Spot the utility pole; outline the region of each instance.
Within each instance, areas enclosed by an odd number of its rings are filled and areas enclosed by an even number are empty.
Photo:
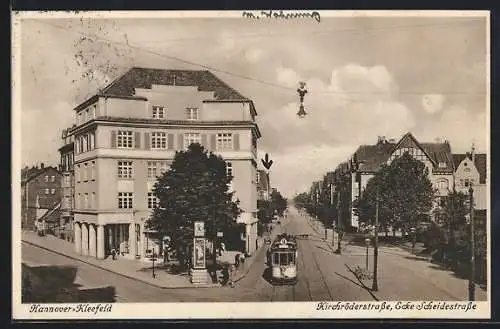
[[[340,185],[337,194],[337,242],[337,250],[335,250],[336,255],[337,254],[341,254],[341,213],[342,215],[341,206],[341,200],[340,202],[341,196],[341,188]]]
[[[333,214],[333,204],[334,200],[333,199],[334,195],[333,191],[334,187],[333,183],[330,183],[330,204],[331,214]],[[333,221],[334,219],[332,217],[331,227],[332,225],[332,248],[334,245],[334,228]]]
[[[378,280],[377,276],[378,268],[377,270],[378,264],[378,237],[379,207],[379,193],[377,188],[376,199],[376,204],[375,223],[375,227],[374,248],[374,269],[373,278],[372,291],[378,291]]]
[[[469,288],[469,301],[475,301],[475,240],[474,217],[474,204],[473,193],[472,180],[470,180],[469,191],[470,228],[470,265]]]

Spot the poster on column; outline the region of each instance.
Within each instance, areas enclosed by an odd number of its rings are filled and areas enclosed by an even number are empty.
[[[194,242],[193,246],[194,246],[193,250],[194,256],[194,260],[193,264],[195,269],[203,269],[206,267],[205,264],[205,238],[194,238]]]

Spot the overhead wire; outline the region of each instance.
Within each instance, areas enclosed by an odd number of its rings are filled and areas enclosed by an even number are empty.
[[[139,51],[181,63],[224,74],[249,81],[250,81],[277,88],[285,91],[296,92],[296,88],[284,86],[276,83],[237,73],[222,69],[209,65],[199,63],[181,58],[156,51],[139,46],[131,44],[127,38],[127,42],[122,42],[75,30],[56,24],[50,23],[45,20],[39,21],[39,23],[43,24],[72,33],[87,37],[92,40],[101,41],[123,46]],[[376,94],[387,94],[387,91],[336,91],[329,90],[325,91],[309,91],[310,94],[339,94],[343,95],[356,94],[363,94],[367,95]],[[389,29],[414,28],[428,26],[449,26],[450,24],[422,24],[418,25],[411,25],[386,28]],[[476,94],[485,94],[483,93],[464,91],[448,91],[439,93],[445,95]],[[414,91],[407,91],[403,90],[398,92],[398,94],[417,95],[425,95],[430,93],[428,92]],[[337,30],[337,32],[344,32],[347,30]],[[361,33],[370,29],[362,29]],[[375,29],[379,31],[384,29]]]

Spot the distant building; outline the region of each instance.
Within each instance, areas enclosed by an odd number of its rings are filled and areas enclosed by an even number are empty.
[[[477,154],[473,151],[472,153],[458,154],[453,154],[453,158],[455,166],[455,174],[454,172],[455,180],[455,190],[466,194],[469,194],[469,189],[472,185],[473,191],[473,195],[475,203],[474,205],[476,210],[482,210],[487,209],[487,187],[486,182],[487,160],[486,154]]]
[[[155,251],[159,252],[158,233],[147,231],[145,224],[158,202],[152,191],[158,176],[167,170],[173,161],[176,151],[185,150],[191,143],[199,143],[209,150],[221,155],[227,162],[227,172],[234,177],[231,186],[240,202],[240,207],[243,211],[236,221],[245,225],[242,237],[247,253],[252,254],[257,248],[257,142],[261,135],[255,120],[256,112],[253,102],[237,92],[209,71],[175,70],[133,68],[87,100],[75,108],[76,126],[68,133],[74,140],[74,192],[75,198],[74,216],[75,248],[77,252],[99,258],[105,258],[112,248],[120,249],[129,258],[143,258]]]
[[[367,185],[369,179],[373,177],[383,164],[389,164],[396,158],[407,152],[417,159],[423,162],[428,169],[429,173],[429,178],[433,185],[437,193],[438,197],[447,195],[453,189],[454,183],[454,162],[451,147],[448,141],[429,143],[419,143],[411,133],[407,133],[398,141],[392,140],[388,140],[384,137],[379,137],[377,143],[372,145],[361,145],[352,156],[352,158],[337,167],[337,176],[342,176],[343,180],[343,189],[348,192],[343,201],[343,206],[347,210],[343,214],[343,220],[347,228],[350,228],[355,230],[359,227],[358,218],[353,209],[353,201],[360,197]]]
[[[59,150],[61,162],[60,166],[62,175],[61,184],[61,188],[62,192],[61,197],[61,215],[60,224],[62,237],[68,241],[74,242],[73,212],[74,208],[74,136],[70,134],[71,128],[63,129],[62,136],[63,145]]]
[[[257,189],[258,199],[261,200],[269,200],[271,191],[267,174],[265,170],[258,169],[257,174]]]
[[[41,162],[40,167],[36,166],[23,168],[21,172],[21,187],[22,193],[21,197],[22,213],[22,229],[35,230],[37,225],[37,221],[42,220],[47,223],[51,223],[54,226],[58,226],[59,216],[58,209],[60,205],[61,197],[61,175],[58,168],[50,166],[45,167]]]

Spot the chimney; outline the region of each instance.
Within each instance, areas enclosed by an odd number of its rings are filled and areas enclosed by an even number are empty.
[[[382,144],[386,142],[386,137],[384,136],[378,136],[377,145]]]
[[[40,169],[44,169],[44,164],[43,161],[40,165]]]

